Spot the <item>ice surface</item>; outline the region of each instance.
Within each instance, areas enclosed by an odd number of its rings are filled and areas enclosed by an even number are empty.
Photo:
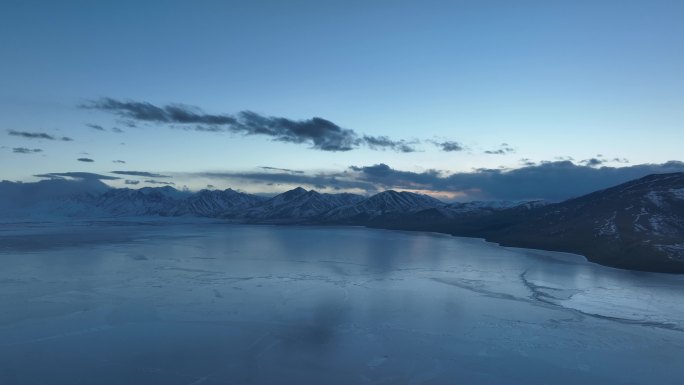
[[[342,384],[680,384],[684,374],[684,278],[679,276],[625,271],[602,267],[568,254],[504,248],[483,241],[432,234],[336,227],[289,227],[232,225],[207,221],[185,222],[139,221],[5,224],[0,229],[0,384]]]

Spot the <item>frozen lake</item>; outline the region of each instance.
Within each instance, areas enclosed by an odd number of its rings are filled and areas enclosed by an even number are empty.
[[[623,271],[590,264],[575,256],[504,248],[478,240],[432,234],[335,227],[288,227],[193,223],[84,222],[67,224],[0,225],[0,385],[38,384],[162,384],[166,385],[285,384],[681,384],[684,377],[684,277]]]

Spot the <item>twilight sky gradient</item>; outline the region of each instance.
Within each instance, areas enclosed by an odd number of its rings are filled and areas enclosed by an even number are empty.
[[[562,191],[568,175],[573,175],[573,195],[647,172],[684,171],[681,161],[684,126],[684,1],[575,0],[370,1],[23,1],[3,1],[0,7],[0,152],[0,180],[38,181],[37,174],[85,172],[122,178],[104,181],[113,186],[143,187],[165,182],[194,189],[231,187],[253,192],[278,192],[300,184],[323,190],[341,189],[362,192],[385,188],[416,190],[454,199],[563,198],[552,194],[501,194],[501,190],[552,183]],[[170,178],[150,177],[143,173],[159,174]],[[536,175],[522,181],[514,176]]]

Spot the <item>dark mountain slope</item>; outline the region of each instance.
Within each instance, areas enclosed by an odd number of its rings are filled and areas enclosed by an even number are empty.
[[[592,261],[611,266],[630,269],[684,273],[684,173],[652,175],[614,187],[561,203],[530,211],[527,215],[521,215],[512,225],[498,228],[490,223],[483,231],[483,235],[489,239],[506,245],[566,251],[583,254]]]
[[[533,204],[526,204],[503,210],[482,210],[451,217],[441,209],[432,209],[375,218],[366,224],[373,227],[442,232],[460,236],[479,237],[508,246],[531,248],[578,253],[585,256],[591,261],[610,266],[628,269],[675,273],[684,273],[684,173],[652,175],[564,202],[538,207]]]

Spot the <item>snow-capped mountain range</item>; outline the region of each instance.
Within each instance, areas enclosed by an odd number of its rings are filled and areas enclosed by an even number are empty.
[[[11,222],[15,220],[48,220],[52,218],[90,218],[151,216],[174,217],[185,216],[206,217],[245,223],[346,224],[396,229],[433,231],[462,236],[479,237],[510,246],[545,249],[578,253],[602,264],[630,269],[684,273],[684,173],[652,175],[611,188],[552,205],[541,201],[446,203],[426,195],[389,190],[367,197],[348,193],[332,194],[297,188],[272,197],[264,197],[231,190],[203,190],[198,192],[180,191],[171,187],[131,189],[111,189],[99,181],[85,180],[78,181],[50,180],[33,183],[0,182],[0,220]]]
[[[507,208],[524,202],[473,202],[465,204],[448,204],[426,195],[389,190],[367,197],[350,193],[328,194],[298,187],[270,198],[231,190],[203,190],[196,192],[180,191],[170,186],[158,187],[146,187],[138,189],[90,188],[80,191],[52,189],[52,184],[59,185],[85,183],[84,181],[73,181],[53,180],[19,186],[14,193],[5,198],[5,204],[0,203],[0,217],[7,218],[84,217],[183,216],[193,216],[240,220],[246,222],[332,222],[365,220],[392,213],[410,213],[436,207],[452,216],[467,212]],[[37,191],[20,191],[22,187],[26,190],[32,189]],[[0,199],[7,195],[0,192]],[[53,191],[52,195],[43,190]],[[39,194],[37,187],[41,187]]]
[[[325,194],[319,193],[313,190],[308,191],[300,187],[283,193],[254,205],[250,208],[241,212],[230,212],[224,213],[220,216],[250,219],[296,220],[298,219],[313,218],[336,208],[350,206],[364,200],[364,197],[359,195],[346,193],[338,194]]]

